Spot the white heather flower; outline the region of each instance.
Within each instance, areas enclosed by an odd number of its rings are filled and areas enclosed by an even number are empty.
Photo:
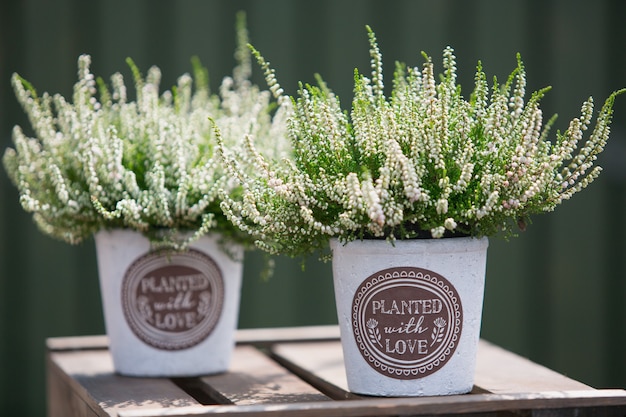
[[[251,54],[247,46],[243,15],[238,21],[238,64],[231,77],[225,77],[217,95],[209,92],[206,70],[194,59],[194,75],[184,74],[178,78],[175,90],[160,92],[161,72],[158,67],[149,68],[145,77],[129,58],[128,63],[132,73],[136,99],[129,102],[124,77],[119,73],[111,75],[109,88],[104,81],[100,86],[90,69],[91,57],[85,54],[78,58],[78,76],[70,103],[59,94],[37,96],[31,85],[15,73],[11,80],[17,98],[29,117],[35,137],[27,138],[18,126],[13,131],[14,149],[8,148],[3,157],[4,166],[20,192],[20,200],[25,210],[31,213],[43,232],[71,243],[76,243],[104,227],[132,228],[145,232],[153,239],[160,228],[189,229],[195,238],[217,227],[228,238],[252,243],[252,239],[227,222],[221,210],[224,195],[241,195],[238,183],[229,176],[217,150],[216,129],[221,132],[221,144],[232,153],[245,154],[247,136],[254,137],[257,146],[273,158],[282,158],[290,147],[286,132],[286,118],[292,108],[286,99],[275,114],[270,90],[261,90],[249,81]],[[161,242],[179,247],[179,242]],[[271,88],[278,95],[280,88]]]
[[[444,226],[441,226],[431,229],[431,234],[433,238],[440,238],[444,236],[445,231],[445,227]]]
[[[443,198],[442,198],[437,201],[436,210],[437,214],[446,214],[448,211],[448,200]]]
[[[456,229],[457,225],[453,218],[447,218],[444,222],[444,227],[449,230],[451,231],[455,231],[453,230]]]
[[[549,211],[593,181],[601,171],[594,164],[608,137],[613,101],[622,90],[611,95],[598,115],[596,126],[585,143],[583,134],[592,119],[593,105],[591,99],[583,104],[580,118],[572,121],[568,129],[551,142],[548,137],[554,118],[544,124],[539,104],[547,89],[537,91],[526,100],[526,74],[519,54],[516,67],[505,83],[489,85],[481,63],[476,66],[474,91],[465,98],[457,82],[457,67],[453,49],[447,47],[443,53],[443,72],[437,75],[433,60],[426,53],[421,68],[397,63],[389,97],[385,95],[381,53],[373,32],[367,27],[371,65],[369,74],[354,73],[354,97],[347,110],[342,109],[339,99],[319,76],[316,85],[300,84],[296,97],[287,97],[279,86],[274,71],[259,53],[254,51],[286,122],[292,144],[291,155],[284,159],[274,158],[254,142],[240,155],[221,147],[229,168],[254,200],[254,206],[260,215],[231,198],[223,204],[227,216],[235,224],[258,237],[258,246],[271,253],[306,255],[325,247],[329,237],[337,237],[341,242],[381,236],[389,240],[413,238],[427,232],[434,238],[441,238],[449,232],[476,236],[513,233],[518,220],[543,211]]]
[[[375,188],[372,184],[370,179],[366,178],[362,184],[363,190],[362,192],[363,196],[363,200],[366,206],[369,218],[376,224],[379,226],[383,226],[385,223],[385,216],[382,207],[380,199],[377,193]]]

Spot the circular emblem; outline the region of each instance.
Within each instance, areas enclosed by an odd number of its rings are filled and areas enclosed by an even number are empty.
[[[122,304],[125,317],[134,334],[145,343],[156,348],[166,350],[181,350],[197,345],[211,334],[221,314],[224,296],[224,288],[222,274],[215,262],[208,256],[198,251],[191,249],[184,252],[160,251],[151,252],[137,259],[127,270],[122,285]]]
[[[383,270],[372,275],[362,282],[353,299],[352,308],[352,327],[355,339],[360,352],[368,364],[381,374],[398,379],[417,379],[434,373],[444,365],[455,351],[462,330],[463,314],[460,298],[454,286],[442,276],[426,269],[411,267],[400,267]]]

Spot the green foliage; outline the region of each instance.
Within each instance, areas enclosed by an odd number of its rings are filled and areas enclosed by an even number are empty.
[[[294,154],[290,160],[277,161],[264,155],[251,141],[247,157],[226,159],[232,173],[241,181],[244,192],[240,199],[226,198],[222,204],[224,212],[235,225],[258,238],[257,245],[271,253],[304,255],[324,247],[331,236],[346,241],[365,238],[408,239],[421,237],[511,235],[534,214],[550,211],[592,182],[601,169],[593,164],[608,139],[614,98],[626,89],[611,94],[597,116],[595,128],[585,141],[582,134],[590,127],[593,112],[592,97],[583,103],[580,117],[572,120],[564,133],[557,133],[554,144],[547,139],[555,117],[544,124],[539,104],[547,89],[534,92],[526,102],[526,73],[519,53],[516,67],[503,85],[495,81],[489,86],[481,62],[477,65],[474,90],[466,101],[457,82],[455,55],[449,46],[443,52],[443,70],[437,83],[432,58],[425,54],[422,69],[396,63],[391,94],[385,97],[381,54],[373,31],[367,26],[372,70],[368,76],[355,69],[353,101],[349,112],[342,109],[339,99],[319,77],[317,85],[300,85],[297,96],[286,101],[271,68],[258,52],[253,51],[264,71],[270,88],[283,106],[293,107],[287,124]],[[257,175],[243,175],[246,170]]]

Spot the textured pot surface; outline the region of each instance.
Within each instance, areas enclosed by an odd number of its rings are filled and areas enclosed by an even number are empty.
[[[331,241],[336,302],[349,389],[355,393],[379,396],[407,396],[450,395],[470,392],[473,386],[477,346],[480,333],[488,238],[469,238],[422,239],[397,241],[393,245],[383,240],[354,241],[345,245],[336,240]]]
[[[148,239],[139,233],[129,230],[98,231],[95,238],[105,322],[115,369],[120,374],[136,376],[186,376],[219,373],[227,370],[234,345],[234,335],[238,319],[242,271],[243,249],[237,246],[229,248],[234,257],[223,252],[216,237],[205,236],[192,243],[187,251],[152,250]]]

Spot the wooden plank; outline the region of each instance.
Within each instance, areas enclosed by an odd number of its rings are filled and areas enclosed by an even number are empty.
[[[323,394],[271,360],[257,349],[251,346],[238,346],[234,351],[229,372],[222,374],[207,376],[201,378],[211,396],[221,398],[220,402],[240,405],[261,404],[280,404],[298,402],[318,401],[322,402],[331,400]]]
[[[46,341],[46,347],[48,351],[84,350],[99,349],[107,349],[109,345],[108,337],[104,335],[91,335],[89,336],[80,336],[64,337],[48,338]]]
[[[268,328],[242,329],[237,330],[236,337],[237,344],[252,344],[261,346],[276,343],[334,340],[340,340],[339,327],[336,325],[322,325],[318,326],[294,327]],[[46,341],[46,346],[49,351],[80,350],[95,349],[106,349],[109,345],[108,337],[104,335],[90,335],[86,336],[80,336],[48,338]]]
[[[349,393],[343,360],[343,354],[340,342],[332,342],[301,343],[283,344],[277,344],[272,347],[274,358],[295,373],[333,398],[339,399],[357,398],[361,396]]]
[[[52,361],[48,356],[47,361],[48,362],[46,380],[47,404],[47,417],[61,417],[70,416],[89,417],[106,416],[107,414],[102,411],[95,410],[81,399],[69,377],[57,366]]]
[[[192,417],[224,415],[231,417],[360,417],[405,415],[418,416],[457,415],[486,415],[485,413],[507,413],[511,411],[536,411],[542,415],[557,416],[578,416],[605,415],[618,416],[626,413],[626,392],[622,390],[586,390],[584,391],[531,393],[520,394],[516,396],[495,394],[459,395],[440,397],[398,398],[371,398],[351,401],[313,402],[279,405],[261,405],[186,407],[179,409],[162,410],[157,413],[143,410],[120,411],[119,417],[154,417],[158,416],[179,417]]]
[[[578,381],[574,380],[488,342],[481,339],[479,346],[475,377],[475,385],[489,392],[499,394],[526,392],[567,391],[593,390],[593,388]]]
[[[479,344],[475,377],[476,392],[484,392],[504,394],[508,393],[531,392],[584,390],[593,388],[580,382],[571,379],[522,357],[498,347],[482,339]],[[284,344],[275,345],[272,349],[278,360],[316,386],[320,386],[322,390],[329,392],[333,398],[350,398],[355,396],[348,392],[347,382],[343,365],[343,355],[340,344],[336,342],[324,343]]]
[[[238,329],[236,337],[238,344],[246,344],[265,345],[279,343],[319,341],[339,340],[340,334],[338,325],[323,325],[319,326],[292,327],[272,328],[246,329]]]
[[[626,390],[596,390],[484,341],[480,341],[475,383],[485,390],[475,390],[473,394],[444,397],[386,398],[359,397],[348,392],[343,363],[343,356],[336,326],[322,326],[314,328],[257,329],[238,332],[239,344],[235,350],[230,372],[224,374],[197,378],[179,378],[172,380],[161,378],[130,378],[114,374],[111,358],[107,350],[97,348],[107,340],[100,337],[65,338],[49,341],[48,369],[50,417],[80,416],[101,417],[211,416],[215,415],[292,417],[323,416],[364,416],[477,414],[486,413],[501,415],[521,411],[523,415],[596,415],[626,415]],[[177,387],[182,382],[193,382],[194,388],[203,391],[199,403],[197,395]],[[269,359],[264,351],[248,344],[271,346]],[[331,401],[327,396],[337,399],[351,398],[351,401]],[[81,350],[81,340],[85,342],[86,350]],[[287,369],[273,361],[279,360]],[[208,405],[212,401],[223,405]],[[308,342],[297,342],[302,337]]]
[[[69,351],[53,352],[49,354],[50,362],[49,370],[54,377],[48,382],[53,386],[57,384],[66,384],[77,397],[74,401],[79,403],[99,416],[115,416],[119,410],[142,409],[162,409],[170,407],[179,407],[200,405],[194,398],[186,393],[168,379],[158,378],[146,378],[126,377],[115,374],[110,354],[105,350]]]

